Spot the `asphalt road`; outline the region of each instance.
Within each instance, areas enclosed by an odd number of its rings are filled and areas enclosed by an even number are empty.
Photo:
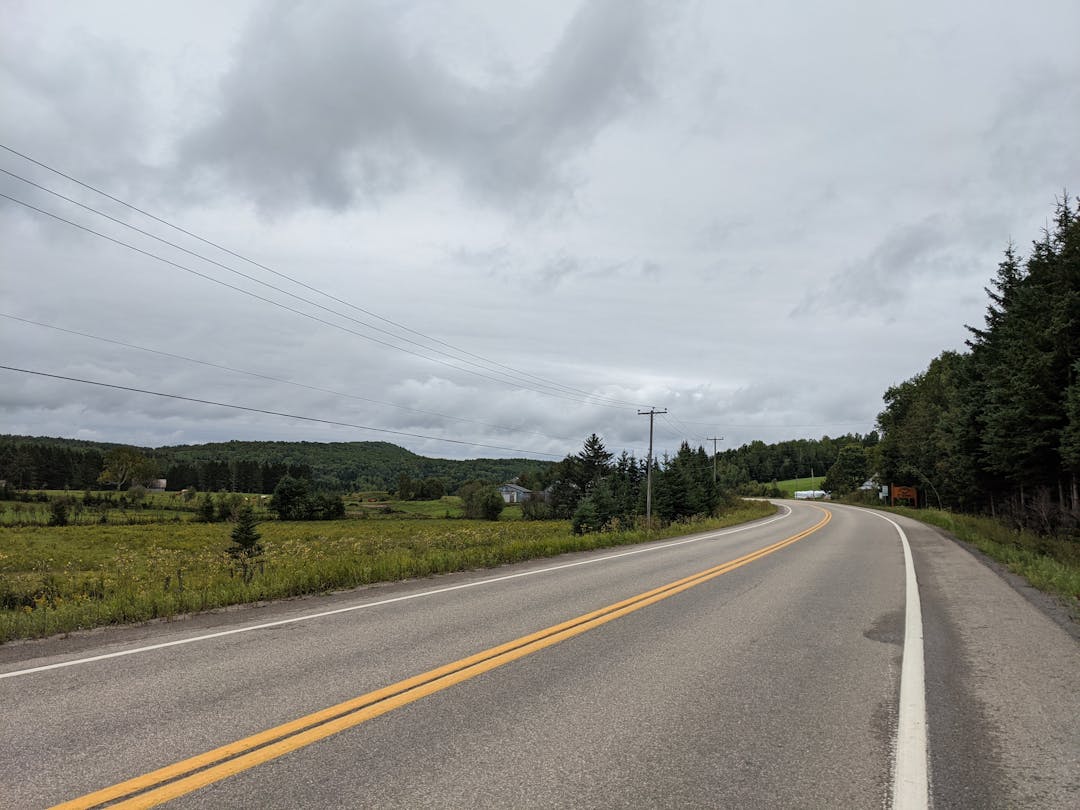
[[[162,623],[0,647],[0,807],[49,807],[248,738],[262,736],[138,786],[146,799],[173,789],[175,808],[394,807],[888,807],[892,800],[907,603],[904,550],[896,527],[874,515],[847,507],[788,502],[778,518],[737,530],[368,589]],[[924,807],[1080,807],[1080,648],[1075,637],[974,556],[933,529],[897,518],[911,545],[923,621],[928,792]],[[819,525],[827,512],[832,519],[812,534],[734,566],[722,566]],[[712,574],[633,602],[634,597],[707,570]],[[336,706],[336,710],[269,735],[264,732]]]

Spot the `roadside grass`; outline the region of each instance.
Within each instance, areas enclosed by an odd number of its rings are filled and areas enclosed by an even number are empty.
[[[821,489],[825,476],[816,476],[803,478],[785,480],[776,482],[776,486],[783,492],[785,497],[793,498],[796,491],[813,490]]]
[[[1004,565],[1011,571],[1022,576],[1037,589],[1060,596],[1069,601],[1075,613],[1080,607],[1080,543],[1010,528],[991,518],[958,514],[936,509],[914,509],[903,507],[894,507],[887,510],[945,529]]]
[[[363,585],[494,566],[577,551],[631,544],[733,525],[771,515],[776,509],[768,502],[744,501],[720,518],[677,524],[648,533],[643,528],[575,536],[566,521],[539,522],[509,519],[491,522],[433,518],[307,522],[264,522],[258,528],[265,551],[250,582],[245,582],[227,552],[231,524],[178,523],[143,526],[116,525],[6,528],[0,531],[0,641],[45,636],[106,625],[166,618],[233,605],[345,589]]]

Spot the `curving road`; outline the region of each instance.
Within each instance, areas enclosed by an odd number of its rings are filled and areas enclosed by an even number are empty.
[[[1075,637],[962,547],[922,524],[843,506],[784,502],[777,517],[744,527],[668,541],[192,618],[0,648],[0,806],[148,806],[161,800],[176,808],[361,807],[1075,807],[1080,805],[1080,650]],[[917,582],[909,596],[903,534],[908,542]]]

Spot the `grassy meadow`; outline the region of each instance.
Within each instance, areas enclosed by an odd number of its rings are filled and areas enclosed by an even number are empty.
[[[454,519],[454,499],[428,502],[371,502],[347,506],[349,512],[371,509],[371,517],[319,522],[266,521],[258,526],[264,551],[247,583],[229,556],[231,523],[170,522],[141,525],[20,526],[0,528],[0,642],[56,634],[105,625],[165,618],[232,605],[344,589],[362,585],[481,568],[570,552],[635,543],[745,522],[771,514],[775,509],[768,503],[746,501],[719,519],[674,525],[648,534],[643,528],[574,536],[567,521],[520,521],[509,509],[499,522]]]
[[[796,491],[815,490],[821,489],[825,476],[816,476],[780,481],[776,482],[777,487],[783,492],[785,498],[793,498]]]

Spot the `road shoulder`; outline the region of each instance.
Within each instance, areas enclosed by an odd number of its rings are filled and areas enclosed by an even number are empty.
[[[928,703],[935,806],[1074,807],[1080,788],[1080,692],[1077,688],[1080,669],[1080,649],[1075,636],[1061,621],[1062,608],[1021,588],[994,565],[946,533],[912,520],[901,519],[912,545],[923,604],[927,639]]]

